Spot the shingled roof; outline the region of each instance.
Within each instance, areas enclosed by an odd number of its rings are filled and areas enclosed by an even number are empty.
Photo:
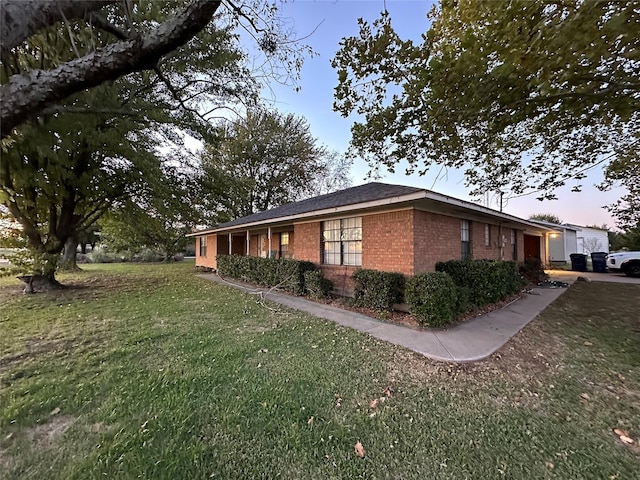
[[[345,206],[395,197],[423,191],[423,189],[413,187],[372,182],[370,183],[288,204],[268,210],[233,220],[219,225],[215,230],[281,218],[321,210]]]

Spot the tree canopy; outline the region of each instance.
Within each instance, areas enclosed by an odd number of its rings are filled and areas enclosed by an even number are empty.
[[[505,2],[470,0],[443,0],[429,13],[430,25],[419,44],[401,39],[394,29],[389,14],[385,12],[372,25],[360,19],[360,35],[343,39],[333,62],[338,74],[334,108],[345,116],[355,112],[365,118],[352,126],[351,151],[367,159],[374,169],[381,164],[391,169],[405,159],[411,172],[425,173],[433,164],[465,169],[466,181],[476,195],[495,190],[515,194],[538,192],[539,198],[553,198],[555,189],[571,179],[581,180],[591,167],[619,162],[618,169],[640,162],[640,4],[636,1],[568,1],[516,0]],[[619,179],[609,178],[625,184],[624,173]]]
[[[324,147],[318,145],[305,119],[291,114],[285,114],[262,108],[257,108],[248,111],[246,116],[237,122],[224,124],[217,142],[206,146],[202,159],[205,187],[219,204],[217,220],[224,221],[262,211],[312,195],[322,193],[346,186],[350,183],[347,172],[350,164],[335,153],[328,153]],[[223,193],[219,191],[220,184],[227,187]]]

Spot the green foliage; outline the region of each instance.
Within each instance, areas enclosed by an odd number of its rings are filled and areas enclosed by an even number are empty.
[[[411,311],[421,324],[433,327],[441,327],[453,321],[458,313],[458,289],[450,276],[443,272],[430,272],[417,275],[407,280],[405,295],[406,302],[410,305]]]
[[[329,296],[333,289],[333,283],[324,277],[322,271],[318,270],[304,271],[304,282],[306,293],[314,298],[325,298]]]
[[[534,220],[538,220],[552,223],[556,224],[560,224],[564,223],[562,221],[557,215],[548,213],[537,213],[539,214],[534,214],[529,216],[529,219]]]
[[[461,291],[460,295],[461,301],[459,307],[459,311],[465,311],[472,307],[480,307],[497,302],[519,291],[523,285],[516,263],[509,261],[487,260],[453,260],[445,262],[437,262],[436,271],[448,274]]]
[[[217,255],[218,274],[255,283],[264,286],[281,288],[297,295],[305,294],[305,272],[316,270],[315,265],[311,262],[286,259],[265,258],[250,256],[228,255]]]
[[[386,272],[369,269],[359,269],[354,271],[352,277],[355,283],[354,296],[354,305],[362,307],[366,307],[381,311],[391,310],[394,304],[402,303],[405,279],[403,275],[399,273]]]
[[[631,251],[640,251],[640,225],[622,232],[609,232],[610,251],[616,251],[625,249]]]
[[[630,178],[622,172],[630,166],[640,166],[640,58],[637,1],[596,1],[570,0],[552,3],[545,0],[482,1],[472,0],[441,0],[430,13],[430,25],[420,44],[402,40],[394,30],[388,11],[372,24],[359,19],[359,35],[343,39],[332,63],[338,74],[334,108],[345,117],[356,112],[365,119],[352,127],[351,154],[368,160],[373,170],[385,166],[392,170],[401,162],[408,162],[410,172],[424,173],[435,165],[465,169],[466,181],[476,195],[498,191],[514,193],[539,192],[540,198],[554,198],[554,190],[570,179],[581,180],[589,168],[610,164],[620,172],[606,171],[612,180]],[[624,210],[629,213],[640,211],[625,201]],[[629,200],[639,199],[635,188]]]
[[[246,117],[237,123],[222,126],[218,142],[207,146],[202,158],[202,164],[204,172],[205,192],[213,193],[214,202],[220,202],[223,216],[221,220],[233,219],[269,209],[296,200],[306,192],[315,179],[323,170],[325,149],[317,146],[306,120],[291,114],[281,114],[275,111],[256,108],[247,112]],[[219,192],[220,186],[224,186],[224,192]]]
[[[519,265],[519,272],[525,282],[535,285],[545,280],[547,276],[543,269],[542,262],[539,258],[533,257],[527,257],[524,262]]]
[[[114,251],[126,250],[137,254],[145,248],[161,252],[165,260],[169,260],[176,254],[184,250],[188,241],[185,235],[192,232],[201,219],[200,212],[196,205],[199,197],[199,189],[194,175],[184,169],[180,171],[166,166],[149,173],[146,186],[116,207],[101,221],[101,240]]]

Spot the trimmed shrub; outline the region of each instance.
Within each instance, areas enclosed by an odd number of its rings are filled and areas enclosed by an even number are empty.
[[[417,275],[406,281],[405,301],[410,305],[411,311],[421,324],[436,327],[444,326],[454,320],[458,313],[458,290],[453,280],[446,272],[430,272]]]
[[[460,311],[465,311],[473,307],[480,307],[497,302],[519,291],[524,286],[515,262],[494,260],[453,260],[445,262],[437,262],[435,271],[448,273],[460,290]]]
[[[355,284],[354,293],[354,306],[373,308],[379,311],[391,310],[394,304],[402,302],[405,279],[403,275],[399,273],[385,272],[368,269],[357,269],[352,275]]]
[[[307,294],[314,298],[325,298],[329,296],[333,289],[333,283],[324,277],[322,271],[317,270],[313,271],[304,271],[304,286]]]
[[[278,287],[298,295],[305,293],[305,284],[304,273],[317,269],[312,262],[248,256],[228,255],[217,255],[217,262],[218,272],[223,275],[251,282],[268,287]]]
[[[539,283],[544,281],[547,277],[542,266],[542,262],[539,258],[533,257],[527,257],[524,262],[519,265],[519,272],[522,277],[528,283],[536,285]]]

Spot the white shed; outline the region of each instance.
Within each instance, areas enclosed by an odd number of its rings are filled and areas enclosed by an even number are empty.
[[[572,225],[572,227],[578,228],[577,237],[577,252],[589,255],[594,252],[604,252],[609,253],[609,245],[608,232],[602,229],[590,227],[584,227]]]

